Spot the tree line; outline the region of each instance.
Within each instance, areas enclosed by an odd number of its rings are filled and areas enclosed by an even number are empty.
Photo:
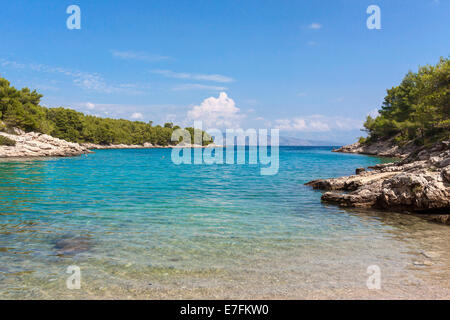
[[[417,72],[409,72],[398,86],[389,89],[377,117],[368,116],[364,126],[369,135],[367,139],[361,138],[361,142],[369,142],[388,139],[394,137],[395,141],[399,144],[414,140],[417,144],[426,144],[450,138],[450,60],[442,57],[439,62],[434,66],[427,65],[419,68]]]
[[[163,126],[159,125],[153,126],[153,122],[132,121],[120,119],[103,118],[86,114],[62,107],[54,108],[47,108],[40,105],[40,101],[43,96],[37,92],[25,87],[19,90],[11,86],[9,81],[0,77],[0,120],[8,127],[17,127],[27,132],[32,131],[48,134],[54,137],[77,143],[92,143],[104,145],[115,144],[143,144],[148,142],[157,145],[165,146],[176,144],[170,140],[174,130],[181,127],[166,122]],[[213,139],[209,139],[204,144],[210,143]],[[189,131],[193,131],[193,128],[185,128]]]

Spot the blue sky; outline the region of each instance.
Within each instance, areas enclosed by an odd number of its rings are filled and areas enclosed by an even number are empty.
[[[42,0],[38,1],[4,1],[0,14],[0,75],[11,81],[14,86],[35,88],[44,94],[43,104],[50,107],[64,106],[100,116],[159,122],[172,121],[190,127],[194,120],[203,120],[206,127],[281,128],[281,135],[347,143],[362,134],[358,130],[366,116],[381,105],[386,89],[398,84],[408,70],[416,70],[419,65],[434,64],[442,57],[450,54],[450,0],[400,0],[266,1],[262,0],[184,1],[180,0],[150,1],[116,1],[104,0],[60,1]],[[73,3],[81,8],[81,30],[68,30],[66,8]],[[373,3],[381,8],[381,30],[368,30],[366,8]]]

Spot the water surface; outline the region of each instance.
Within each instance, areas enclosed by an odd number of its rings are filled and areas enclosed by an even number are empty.
[[[334,153],[327,147],[286,147],[280,149],[280,170],[276,176],[261,176],[258,165],[173,165],[169,149],[103,150],[81,157],[21,161],[3,160],[0,164],[0,298],[22,299],[27,298],[266,298],[449,298],[450,235],[448,226],[434,224],[415,216],[359,210],[346,210],[322,204],[320,200],[321,193],[303,185],[307,180],[352,174],[355,168],[380,163],[382,158]],[[382,276],[382,290],[367,290],[367,266],[379,265]],[[81,290],[67,290],[67,266],[80,266],[82,274]]]

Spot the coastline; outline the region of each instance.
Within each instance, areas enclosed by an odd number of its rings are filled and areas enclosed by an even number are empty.
[[[400,161],[382,164],[366,168],[357,168],[354,175],[335,178],[314,180],[304,184],[315,189],[326,191],[321,198],[323,202],[349,208],[372,208],[387,211],[391,210],[404,213],[411,213],[424,215],[433,221],[445,224],[450,224],[450,141],[439,142],[430,147],[415,147],[411,142],[402,147],[395,146],[391,141],[379,142],[369,145],[364,145],[357,143],[339,148],[332,152],[363,154],[384,157],[393,157],[400,158]]]
[[[74,143],[45,134],[34,132],[30,132],[26,133],[19,129],[13,127],[12,133],[0,132],[0,136],[8,139],[14,141],[15,145],[13,146],[0,145],[0,158],[34,158],[57,157],[66,157],[79,156],[85,154],[93,153],[92,150],[113,149],[146,149],[177,148],[203,148],[222,147],[214,144],[204,146],[193,144],[181,144],[173,146],[166,146],[154,145],[150,143],[145,143],[142,145],[127,145],[123,144],[115,145],[102,145],[90,143]]]
[[[142,145],[128,145],[124,144],[112,145],[103,145],[88,143],[83,143],[80,145],[90,150],[116,149],[162,149],[185,148],[202,148],[223,147],[218,145],[212,144],[206,145],[208,146],[203,146],[195,144],[184,144],[164,146],[158,145],[154,145],[150,143],[145,143]]]
[[[91,153],[93,152],[77,143],[73,143],[44,134],[33,132],[24,133],[24,131],[15,128],[12,133],[0,132],[0,136],[8,139],[14,142],[15,145],[8,146],[0,145],[0,158],[20,158],[53,157],[68,157]]]
[[[332,151],[335,152],[348,153],[370,155],[382,157],[398,158],[405,159],[413,153],[424,148],[420,148],[416,147],[412,141],[402,146],[397,145],[393,140],[394,139],[390,139],[386,141],[379,141],[369,144],[362,144],[358,142],[353,144],[344,146]]]

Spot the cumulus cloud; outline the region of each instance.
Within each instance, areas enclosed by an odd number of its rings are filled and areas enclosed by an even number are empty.
[[[306,122],[304,119],[300,118],[296,118],[292,119],[279,119],[275,121],[275,126],[277,129],[289,131],[302,131],[306,129],[307,127]]]
[[[180,79],[187,79],[205,81],[209,81],[223,83],[227,83],[232,82],[235,80],[233,78],[226,76],[218,74],[200,74],[184,73],[176,72],[169,70],[155,70],[151,71],[155,74],[158,74],[164,76],[164,77]]]
[[[95,108],[95,104],[91,103],[92,102],[88,102],[85,104],[87,108],[92,110],[93,109]]]
[[[212,97],[207,98],[199,105],[192,107],[192,109],[188,111],[187,115],[189,120],[194,121],[202,121],[204,126],[204,127],[227,128],[235,128],[239,127],[240,123],[244,116],[236,106],[234,100],[228,97],[228,96],[225,92],[221,92],[218,98]]]
[[[133,113],[131,116],[131,119],[138,120],[139,120],[143,119],[143,115],[141,113],[135,112],[137,113]]]

